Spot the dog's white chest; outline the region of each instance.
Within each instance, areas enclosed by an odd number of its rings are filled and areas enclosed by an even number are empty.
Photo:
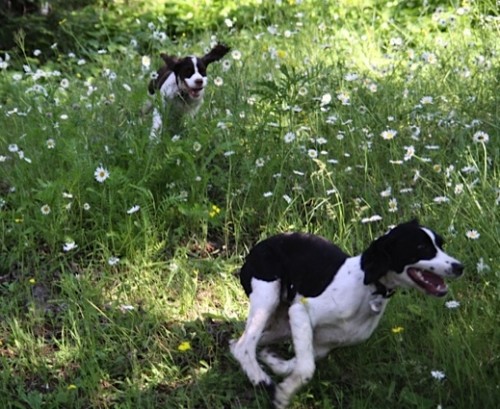
[[[339,271],[333,281],[323,294],[308,301],[308,308],[314,330],[315,343],[333,346],[339,346],[357,344],[369,338],[377,326],[384,312],[388,299],[381,296],[372,294],[373,288],[363,285],[363,272],[356,268],[358,260],[349,259]]]

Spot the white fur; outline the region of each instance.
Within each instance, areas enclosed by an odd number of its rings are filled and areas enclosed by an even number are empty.
[[[315,361],[326,356],[331,349],[336,347],[357,344],[369,338],[378,325],[390,298],[376,293],[374,285],[363,285],[365,274],[361,267],[361,255],[347,259],[337,272],[332,281],[321,294],[315,297],[305,298],[298,293],[287,309],[279,311],[280,299],[280,280],[268,282],[251,278],[250,308],[245,330],[240,339],[231,342],[230,350],[254,385],[263,384],[271,387],[272,381],[257,362],[256,352],[257,346],[263,346],[290,336],[293,343],[295,357],[286,361],[265,348],[259,353],[259,358],[273,372],[284,379],[276,387],[273,401],[275,408],[282,409],[287,407],[293,394],[312,378],[315,368]],[[421,289],[406,273],[409,267],[430,269],[436,274],[443,277],[452,276],[452,263],[460,263],[439,249],[436,243],[434,234],[429,229],[423,229],[431,238],[438,253],[432,260],[419,261],[409,266],[400,274],[390,271],[380,279],[380,283],[391,289],[401,286]]]

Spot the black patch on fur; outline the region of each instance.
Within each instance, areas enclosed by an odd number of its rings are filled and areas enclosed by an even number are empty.
[[[437,250],[433,242],[426,232],[424,232],[416,219],[412,221],[400,224],[383,236],[374,241],[362,255],[361,260],[361,267],[365,273],[364,284],[371,284],[376,282],[389,271],[393,271],[401,274],[405,266],[418,262],[420,260],[429,260],[436,256]],[[434,232],[436,239],[436,243],[440,249],[443,244],[443,239]]]
[[[273,236],[260,242],[250,251],[240,272],[240,281],[248,296],[251,292],[251,281],[253,277],[268,282],[281,279],[282,296],[291,302],[297,293],[307,297],[315,297],[321,294],[332,281],[336,273],[348,257],[341,249],[326,239],[315,235],[302,233],[292,233]]]

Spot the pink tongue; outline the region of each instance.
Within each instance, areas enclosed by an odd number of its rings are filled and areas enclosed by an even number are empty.
[[[436,296],[441,296],[447,294],[447,287],[443,279],[435,274],[424,270],[418,270],[412,268],[408,270],[408,273],[413,280],[423,288],[430,293]]]

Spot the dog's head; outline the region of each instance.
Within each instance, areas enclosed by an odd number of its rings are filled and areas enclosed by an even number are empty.
[[[459,277],[463,272],[464,267],[458,260],[450,256],[443,251],[443,239],[435,232],[425,227],[419,225],[418,221],[414,220],[399,225],[383,236],[374,241],[362,255],[361,266],[365,273],[364,284],[370,284],[377,283],[383,276],[392,286],[412,287],[435,296],[444,296],[448,289],[443,279],[449,277]]]
[[[207,84],[207,69],[208,65],[223,58],[229,52],[230,48],[222,44],[218,44],[202,57],[191,56],[182,58],[173,57],[165,54],[161,54],[162,59],[164,60],[168,69],[175,74],[180,91],[187,97],[196,100],[202,98]]]

